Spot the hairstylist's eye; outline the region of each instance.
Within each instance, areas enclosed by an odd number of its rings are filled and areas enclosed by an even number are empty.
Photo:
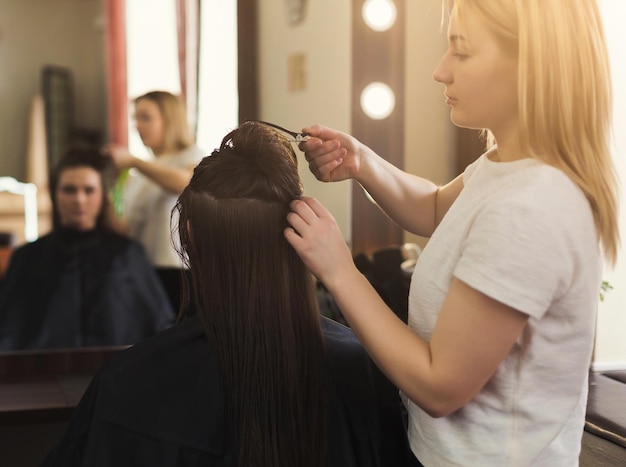
[[[149,123],[151,119],[148,115],[140,113],[141,114],[137,114],[133,117],[136,122],[145,123]]]

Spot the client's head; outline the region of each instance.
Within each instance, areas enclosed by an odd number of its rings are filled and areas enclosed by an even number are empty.
[[[50,191],[53,209],[53,229],[64,227],[79,231],[88,231],[96,227],[103,227],[108,201],[108,192],[110,184],[111,167],[109,161],[100,155],[97,150],[90,148],[77,147],[69,150],[55,167],[50,176]]]
[[[191,272],[194,301],[210,343],[217,356],[225,389],[228,421],[232,447],[238,465],[322,465],[324,461],[326,388],[324,350],[313,278],[283,235],[290,202],[300,196],[302,191],[294,150],[286,139],[271,128],[260,123],[247,122],[225,136],[219,148],[201,161],[177,203],[182,255]]]

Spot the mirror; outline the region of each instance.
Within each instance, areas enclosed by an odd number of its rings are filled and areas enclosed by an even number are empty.
[[[254,0],[238,0],[239,48],[239,73],[240,117],[248,119],[258,116],[262,108],[264,117],[285,125],[299,125],[321,122],[337,128],[350,129],[350,107],[352,84],[350,79],[351,39],[350,28],[338,28],[342,33],[337,37],[316,34],[321,24],[328,24],[328,17],[323,13],[329,9],[337,10],[335,2],[324,0],[310,10],[302,24],[290,26],[285,19],[285,6],[283,0],[270,0],[260,4]],[[77,90],[77,101],[88,96],[99,96],[100,101],[83,99],[82,112],[99,113],[102,126],[107,132],[105,119],[104,34],[102,10],[106,0],[50,0],[46,3],[56,6],[36,10],[36,15],[19,0],[9,0],[0,3],[0,18],[13,18],[10,22],[15,28],[0,20],[0,46],[0,66],[4,69],[21,62],[22,41],[28,42],[29,52],[42,54],[33,44],[32,31],[42,31],[43,16],[54,18],[57,26],[66,20],[77,24],[99,45],[84,60],[99,64],[101,72],[74,81],[95,86],[98,90]],[[337,219],[348,242],[352,235],[350,206],[351,202],[350,184],[318,184],[312,175],[303,171],[304,182],[309,194],[329,206]],[[307,86],[305,91],[289,91],[287,63],[294,50],[304,52]],[[27,133],[27,107],[32,96],[39,88],[38,76],[41,60],[21,74],[32,73],[31,83],[14,108],[23,107],[21,120],[16,118],[12,128],[20,127],[22,135]],[[0,173],[7,172],[21,178],[23,170],[24,137],[17,135],[7,140],[20,145],[20,150],[10,150],[18,156],[0,158]],[[415,66],[426,66],[430,71],[439,57],[439,50],[429,47],[427,53],[407,54],[422,60]],[[339,25],[350,24],[351,4],[346,3],[334,13],[333,20]],[[413,169],[437,180],[447,169],[443,162],[438,162],[436,175],[431,171]],[[52,43],[60,33],[48,27],[44,40],[50,43],[50,51],[59,49]],[[3,72],[0,76],[0,87],[6,96],[19,94],[11,90]],[[419,26],[409,30],[422,31],[421,21],[430,25],[432,19],[423,15],[420,9],[412,14],[420,21]],[[428,126],[419,126],[411,135],[443,133]],[[425,83],[416,83],[421,88],[430,86],[434,88],[432,95],[437,95],[438,88],[428,74]],[[72,43],[60,49],[73,49],[80,40],[77,32]],[[428,153],[438,154],[442,151],[429,145]],[[14,45],[17,28],[24,31]],[[87,9],[86,19],[81,21],[79,12]],[[263,41],[257,41],[257,30],[263,34]],[[441,34],[435,22],[433,34]],[[447,113],[440,120],[447,126]],[[61,13],[72,20],[56,18]],[[23,13],[19,22],[15,11]],[[18,50],[7,55],[8,48]],[[88,123],[88,116],[78,118]],[[429,119],[429,125],[440,119]],[[12,83],[20,82],[19,78],[13,78]],[[409,42],[419,44],[419,39]],[[334,73],[326,72],[331,67]]]
[[[108,0],[50,0],[34,7],[26,2],[11,0],[0,5],[0,18],[5,19],[6,23],[0,23],[0,44],[5,45],[0,50],[0,67],[13,72],[5,84],[0,82],[11,108],[21,110],[22,118],[11,118],[11,112],[3,112],[0,116],[0,131],[3,135],[2,140],[10,143],[13,147],[7,151],[18,156],[0,159],[0,174],[6,173],[23,180],[26,174],[24,154],[27,150],[29,111],[33,97],[50,86],[50,77],[63,79],[65,84],[71,83],[74,127],[80,129],[82,136],[98,133],[102,142],[107,140],[106,46],[106,37],[104,9]],[[47,233],[49,226],[41,226],[40,235]],[[254,35],[254,28],[246,28],[246,35]],[[249,94],[244,101],[256,100],[256,96]],[[56,104],[53,93],[49,101]],[[22,243],[23,239],[18,239],[16,246]],[[249,44],[253,47],[253,41],[247,40]],[[9,85],[20,90],[15,91]]]
[[[76,126],[99,133],[104,141],[109,138],[106,78],[104,7],[109,0],[48,0],[36,3],[19,0],[0,1],[0,101],[4,104],[0,116],[0,140],[3,144],[0,160],[0,176],[7,175],[23,181],[27,173],[25,161],[28,145],[30,110],[34,96],[41,92],[43,67],[54,64],[72,71],[74,119]],[[92,376],[109,357],[125,347],[111,347],[99,348],[88,347],[70,349],[26,350],[0,353],[0,448],[4,460],[17,467],[36,465],[56,442],[64,430],[75,406]],[[240,93],[239,114],[253,119],[257,117],[256,58],[256,19],[255,0],[238,0],[239,10],[239,34],[246,36],[239,40],[239,87]],[[9,229],[20,232],[4,221],[6,204],[0,201],[0,230]],[[40,236],[48,232],[50,226],[40,215]],[[46,215],[50,212],[48,194],[40,190],[40,202],[47,202]],[[13,208],[16,221],[23,221],[23,214]],[[24,449],[23,439],[29,439],[28,447]],[[24,238],[17,238],[15,245],[21,244]]]
[[[3,143],[3,155],[0,159],[0,174],[24,181],[33,175],[27,168],[27,153],[36,151],[39,175],[36,180],[29,180],[37,183],[39,236],[46,233],[51,229],[49,195],[47,191],[47,167],[59,160],[58,148],[71,136],[67,133],[71,128],[74,141],[88,134],[91,143],[98,144],[106,138],[107,116],[104,28],[104,0],[52,0],[37,3],[9,0],[0,3],[0,98],[3,103],[3,110],[0,114],[0,139]],[[15,236],[13,247],[25,242],[23,229],[18,226],[24,219],[21,196],[2,193],[7,196],[0,201],[0,230],[10,230]],[[45,120],[58,122],[43,131]],[[37,128],[41,133],[34,134],[32,129]]]

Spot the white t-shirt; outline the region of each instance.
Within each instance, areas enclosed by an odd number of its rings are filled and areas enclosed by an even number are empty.
[[[585,416],[588,373],[591,357],[602,270],[598,241],[590,205],[580,189],[561,171],[533,159],[524,159],[512,162],[493,162],[484,155],[465,170],[463,190],[442,221],[419,258],[414,271],[409,296],[409,326],[428,342],[453,276],[477,290],[528,315],[527,326],[496,373],[470,402],[450,416],[434,419],[404,397],[409,413],[409,436],[412,450],[425,466],[577,466]]]
[[[129,235],[142,243],[152,264],[157,267],[182,267],[182,263],[175,248],[180,243],[177,234],[172,235],[172,227],[176,232],[177,224],[177,217],[173,217],[170,225],[171,212],[179,196],[165,190],[145,176],[137,172],[130,177],[125,194],[125,213],[129,229]],[[196,146],[191,146],[178,153],[163,155],[155,159],[154,162],[172,167],[184,168],[198,163],[206,154]]]

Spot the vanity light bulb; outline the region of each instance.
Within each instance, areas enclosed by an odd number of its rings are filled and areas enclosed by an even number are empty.
[[[364,113],[371,118],[377,120],[381,120],[386,118],[391,114],[395,107],[395,96],[393,90],[387,85],[381,82],[373,82],[366,86],[361,93],[360,98],[360,104]]]
[[[391,0],[366,0],[363,5],[362,10],[362,16],[364,21],[369,27],[375,31],[384,31],[390,28],[395,22],[397,13],[395,3]]]

